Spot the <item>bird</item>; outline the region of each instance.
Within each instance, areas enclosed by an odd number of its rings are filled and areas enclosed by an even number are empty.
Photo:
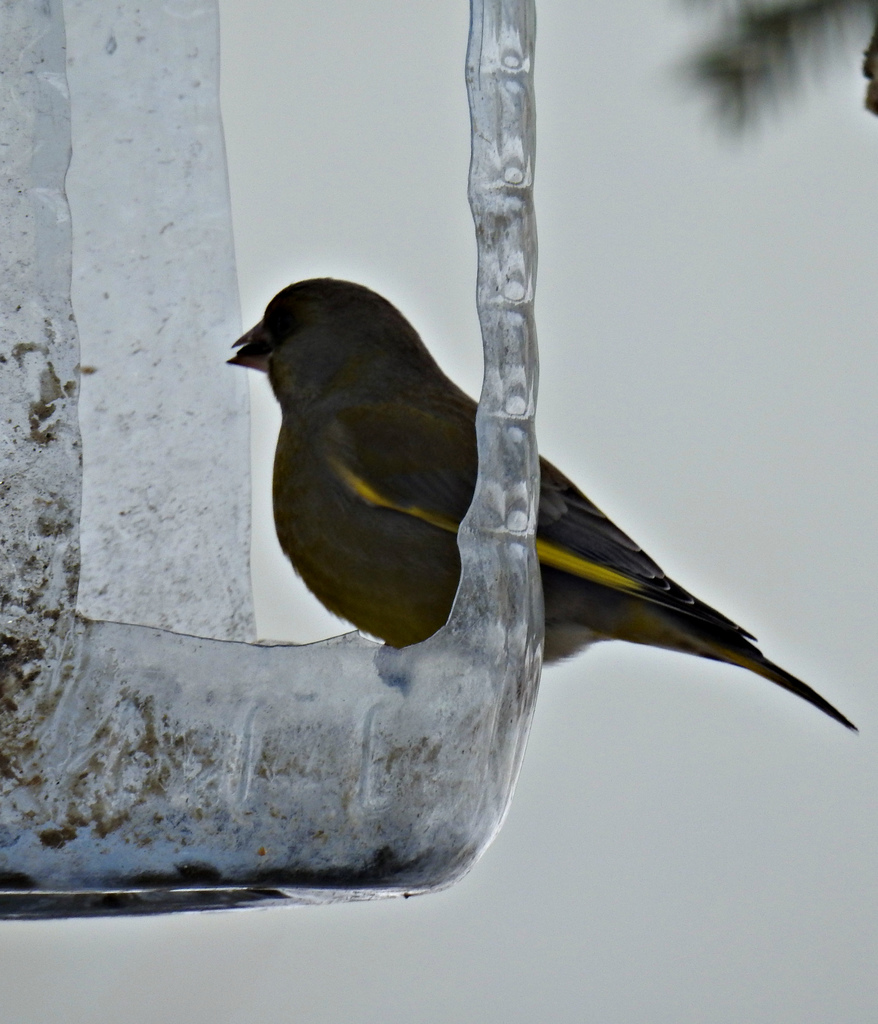
[[[461,571],[456,532],[473,498],[478,468],[475,423],[477,404],[444,374],[411,324],[393,304],[366,286],[329,277],[292,283],[270,301],[261,320],[235,343],[230,364],[266,372],[282,414],[273,470],[273,508],[278,543],[306,585],[328,610],[397,649],[424,641],[447,622]],[[545,621],[544,662],[567,658],[595,642],[616,639],[683,652],[743,667],[804,699],[851,731],[857,728],[815,690],[763,656],[749,633],[668,578],[659,566],[552,464],[541,457],[536,544],[544,597]]]

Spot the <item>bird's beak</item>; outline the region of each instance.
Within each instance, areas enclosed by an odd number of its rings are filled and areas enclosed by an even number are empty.
[[[241,350],[226,362],[230,364],[267,372],[269,357],[273,349],[272,338],[264,326],[265,322],[261,321],[248,331],[232,346]]]

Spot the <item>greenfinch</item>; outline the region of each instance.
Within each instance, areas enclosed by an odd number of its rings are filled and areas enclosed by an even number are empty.
[[[366,287],[332,278],[294,283],[272,298],[261,321],[235,344],[239,350],[229,363],[266,371],[282,412],[273,476],[273,506],[278,541],[298,574],[327,609],[396,648],[424,641],[446,623],[459,582],[460,562],[455,532],[473,497],[478,468],[475,426],[476,403],[444,375],[411,325],[392,304]],[[810,687],[764,657],[747,632],[670,580],[653,560],[550,463],[541,458],[541,483],[536,548],[541,568],[545,610],[545,661],[564,659],[595,641],[617,639],[680,651],[744,667],[798,695],[850,729],[853,723]]]

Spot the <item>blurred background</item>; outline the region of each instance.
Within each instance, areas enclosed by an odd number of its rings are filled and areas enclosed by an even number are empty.
[[[0,925],[4,1020],[12,1022],[306,1022],[599,1021],[603,1024],[861,1024],[878,1013],[878,693],[874,681],[878,401],[875,264],[878,121],[862,109],[861,57],[869,35],[851,33],[819,75],[740,134],[720,130],[712,108],[679,70],[713,31],[708,15],[665,0],[556,0],[538,7],[537,53],[540,390],[538,428],[541,449],[680,583],[758,635],[764,653],[807,681],[860,726],[858,738],[786,693],[738,669],[664,652],[607,644],[544,674],[529,749],[507,824],[473,873],[445,893],[405,901],[168,918]],[[224,115],[243,319],[250,327],[275,292],[297,278],[327,275],[357,280],[387,295],[412,320],[446,372],[474,395],[480,387],[480,341],[475,310],[475,244],[466,198],[469,129],[463,73],[469,6],[388,0],[243,4],[221,0]],[[260,635],[303,642],[346,630],[304,593],[275,543],[270,512],[270,470],[278,419],[267,381],[253,380],[254,583]]]

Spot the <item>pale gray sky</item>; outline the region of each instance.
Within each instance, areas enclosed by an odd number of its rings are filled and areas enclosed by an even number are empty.
[[[681,6],[656,0],[559,0],[539,6],[537,43],[540,396],[540,447],[679,582],[756,633],[767,655],[808,681],[861,727],[857,738],[803,703],[743,671],[668,653],[609,644],[545,674],[519,788],[502,833],[468,878],[447,892],[408,901],[160,919],[2,925],[3,1019],[12,1022],[158,1021],[346,1024],[465,1021],[630,1024],[862,1024],[878,1013],[878,692],[874,680],[878,408],[875,346],[878,122],[863,112],[855,44],[847,67],[741,146],[723,140],[669,71],[696,35]],[[466,200],[468,126],[463,70],[468,12],[466,3],[239,3],[222,0],[224,105],[241,298],[248,326],[278,289],[297,278],[326,274],[356,279],[386,294],[411,318],[448,373],[473,393],[478,390],[480,353],[474,302],[474,241]],[[340,631],[336,621],[306,603],[274,543],[268,508],[268,475],[276,425],[265,387],[256,409],[256,596],[261,634],[300,640]]]

